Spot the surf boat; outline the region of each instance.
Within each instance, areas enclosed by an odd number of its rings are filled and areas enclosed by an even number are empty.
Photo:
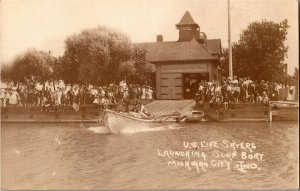
[[[141,129],[154,128],[163,127],[167,125],[168,124],[173,123],[176,121],[168,121],[164,119],[157,119],[149,117],[150,118],[141,118],[134,116],[129,113],[117,112],[110,110],[106,109],[108,110],[105,110],[104,119],[104,123],[107,128],[112,132],[110,133],[116,133],[116,134],[124,132],[135,131],[140,131]]]

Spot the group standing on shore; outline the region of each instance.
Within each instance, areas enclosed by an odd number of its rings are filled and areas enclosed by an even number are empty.
[[[198,91],[196,95],[196,101],[197,105],[202,106],[205,102],[209,102],[210,106],[215,108],[224,107],[225,110],[231,109],[235,103],[253,103],[262,104],[266,106],[269,104],[269,101],[279,101],[279,89],[283,87],[282,85],[274,82],[269,82],[264,80],[258,81],[253,81],[246,78],[242,78],[238,79],[235,75],[233,79],[229,78],[223,78],[221,82],[222,83],[201,82],[198,87]]]
[[[0,94],[0,103],[3,108],[9,105],[16,106],[35,106],[40,107],[44,111],[64,111],[67,106],[73,106],[75,110],[81,105],[94,105],[102,109],[122,103],[134,100],[153,100],[153,90],[150,86],[135,84],[127,84],[125,80],[123,80],[118,84],[113,83],[106,86],[99,86],[72,84],[74,85],[66,84],[61,80],[51,83],[46,82],[43,86],[41,83],[30,83],[26,85],[20,83],[19,87],[10,87],[5,89],[1,89]]]
[[[120,81],[118,84],[114,83],[110,84],[107,86],[100,86],[73,84],[66,84],[61,80],[53,82],[46,82],[44,85],[37,82],[33,82],[25,84],[19,84],[18,88],[10,84],[6,89],[2,88],[0,91],[0,103],[1,107],[12,106],[34,106],[41,107],[41,111],[64,111],[69,106],[73,106],[74,110],[78,110],[80,105],[93,105],[102,110],[106,108],[113,107],[123,103],[127,104],[132,101],[141,100],[151,100],[155,98],[153,95],[155,95],[153,88],[147,85],[129,84],[124,80]],[[223,78],[221,82],[214,83],[210,82],[203,82],[199,83],[197,92],[195,96],[196,104],[201,107],[205,102],[210,104],[210,106],[217,109],[222,107],[226,110],[233,108],[235,103],[253,103],[262,104],[267,107],[270,101],[279,101],[279,89],[283,88],[283,85],[263,80],[259,81],[255,81],[245,78],[237,78],[235,75],[234,78]],[[288,94],[288,100],[290,99]]]

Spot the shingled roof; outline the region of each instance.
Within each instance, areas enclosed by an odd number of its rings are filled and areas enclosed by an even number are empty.
[[[177,61],[181,61],[204,60],[216,60],[219,58],[216,56],[212,55],[209,51],[205,46],[194,39],[193,40],[184,42],[179,42],[175,41],[169,42],[161,42],[141,43],[137,43],[136,46],[140,48],[144,49],[147,51],[146,60],[150,62],[156,62]]]
[[[186,11],[184,15],[178,24],[176,24],[177,28],[179,26],[192,25],[196,25],[198,27],[200,26],[196,23],[194,21],[190,13],[188,12],[190,11]]]

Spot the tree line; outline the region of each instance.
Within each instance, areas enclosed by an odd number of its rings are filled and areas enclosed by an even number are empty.
[[[152,68],[149,64],[145,62],[146,51],[138,48],[130,41],[129,37],[119,31],[102,27],[83,30],[81,33],[70,36],[65,40],[65,51],[62,57],[54,57],[51,52],[41,51],[34,49],[29,49],[24,53],[15,57],[12,63],[3,66],[1,72],[1,77],[3,81],[8,80],[25,83],[33,79],[43,83],[49,80],[63,80],[67,83],[75,83],[97,85],[105,85],[122,80],[125,76],[128,83],[146,84],[151,85]]]
[[[240,77],[248,77],[253,80],[266,80],[286,84],[296,84],[298,80],[298,69],[296,68],[293,76],[286,74],[287,65],[284,61],[287,56],[288,48],[285,44],[287,37],[289,25],[286,19],[278,23],[265,20],[252,22],[241,32],[239,41],[232,44],[232,52],[233,74]],[[228,49],[223,49],[222,58],[220,62],[223,75],[227,76],[229,72],[228,66],[229,58],[229,53]]]
[[[125,77],[128,82],[135,83],[153,85],[152,77],[151,76],[153,72],[150,65],[145,61],[146,57],[146,51],[135,46],[130,40],[128,36],[116,30],[109,29],[104,27],[98,27],[96,28],[83,30],[78,34],[71,35],[65,41],[65,51],[62,57],[54,57],[51,53],[32,49],[18,56],[8,65],[2,66],[1,73],[2,80],[6,79],[21,82],[25,82],[33,78],[43,82],[54,79],[61,79],[68,83],[86,83],[94,85],[106,85],[120,80]],[[249,24],[246,29],[241,32],[239,41],[233,44],[232,48],[233,56],[233,74],[240,77],[248,77],[253,80],[265,80],[283,83],[297,83],[298,79],[298,69],[293,76],[285,75],[286,65],[284,61],[287,56],[288,47],[284,44],[288,33],[288,21],[284,20],[279,23],[263,20],[259,22],[256,21]],[[228,76],[228,49],[223,49],[220,61],[220,65],[223,76]]]

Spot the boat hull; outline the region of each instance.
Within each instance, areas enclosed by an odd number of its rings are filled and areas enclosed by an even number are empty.
[[[168,122],[158,121],[151,119],[141,119],[134,117],[130,116],[127,114],[115,112],[110,110],[106,110],[105,112],[104,119],[104,123],[107,128],[113,133],[119,134],[120,133],[137,132],[149,129],[161,127],[167,126]]]

